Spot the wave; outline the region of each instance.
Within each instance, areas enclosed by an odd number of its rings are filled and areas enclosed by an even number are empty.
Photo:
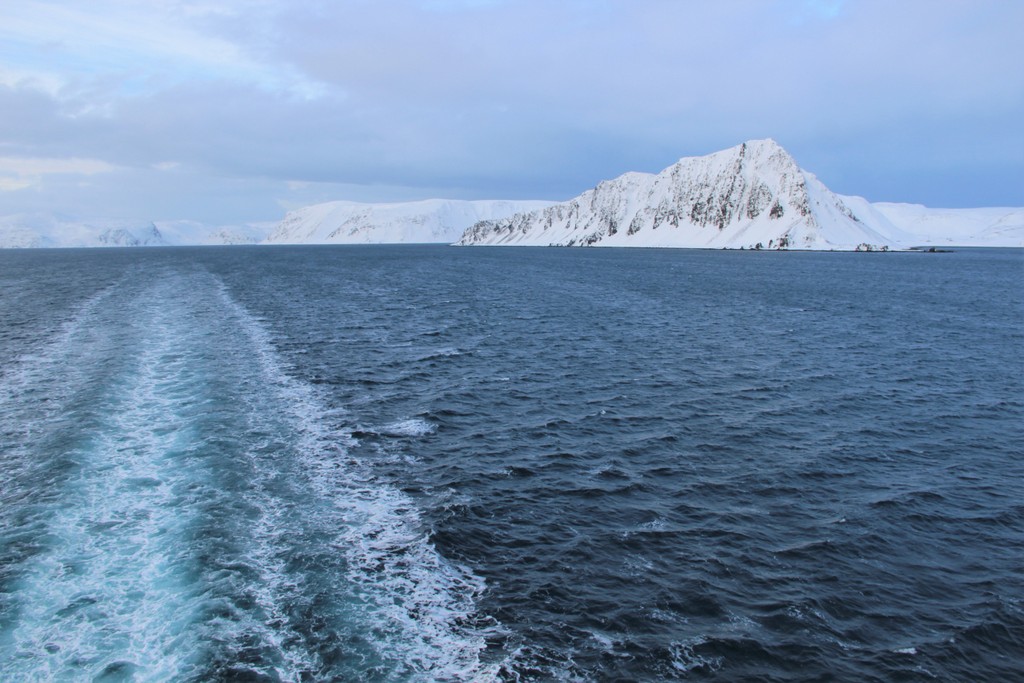
[[[6,484],[0,577],[5,591],[0,629],[0,679],[137,677],[152,680],[202,680],[247,677],[284,679],[372,677],[381,680],[474,680],[496,676],[500,663],[485,660],[488,646],[502,628],[476,609],[485,582],[467,569],[444,559],[432,544],[411,498],[380,480],[350,454],[351,437],[338,427],[339,416],[313,386],[289,376],[266,328],[233,299],[224,282],[203,270],[153,273],[133,285],[94,296],[39,357],[26,357],[17,370],[18,381],[0,402],[5,432],[42,405],[53,404],[52,415],[29,420],[4,458],[4,476],[25,472]],[[402,431],[422,433],[430,423],[408,420]]]
[[[428,680],[467,680],[496,675],[499,664],[483,662],[482,654],[500,629],[496,621],[477,612],[476,601],[485,589],[484,581],[465,568],[447,561],[432,545],[413,501],[401,491],[376,479],[370,469],[349,455],[350,435],[329,428],[327,403],[313,387],[286,374],[265,328],[231,297],[222,281],[217,287],[223,302],[251,340],[262,377],[285,409],[298,437],[296,455],[312,494],[332,506],[337,524],[327,542],[345,556],[347,591],[353,599],[351,606],[364,635],[381,661],[397,675]],[[414,436],[429,433],[434,426],[424,420],[409,419],[381,427],[380,433]]]

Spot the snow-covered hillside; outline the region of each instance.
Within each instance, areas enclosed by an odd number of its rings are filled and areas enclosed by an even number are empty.
[[[160,230],[152,223],[130,223],[122,221],[88,222],[77,222],[63,219],[51,214],[17,214],[0,218],[0,248],[75,247],[152,246],[161,246],[167,244]]]
[[[482,220],[497,220],[517,213],[532,211],[553,204],[549,202],[533,201],[488,200],[468,201],[433,199],[413,202],[377,204],[338,201],[309,206],[288,213],[266,241],[271,244],[355,244],[378,243],[450,243],[458,239],[468,227]]]
[[[83,247],[116,247],[188,245],[253,244],[263,241],[272,228],[273,223],[211,227],[194,221],[163,221],[156,223],[134,223],[123,221],[77,221],[46,213],[18,214],[0,217],[0,248]]]
[[[251,223],[232,225],[211,226],[193,221],[182,221],[164,222],[157,222],[157,226],[169,244],[178,245],[235,245],[256,244],[265,240],[275,226],[274,222]]]
[[[835,195],[812,174],[800,168],[793,159],[775,140],[754,140],[708,156],[685,158],[658,174],[629,173],[605,182],[567,202],[500,220],[481,221],[464,232],[457,245],[533,245],[845,250],[880,250],[932,243],[922,238],[915,223],[907,228],[907,215],[890,205],[873,205],[860,198]]]
[[[916,204],[886,203],[875,203],[874,208],[910,236],[909,241],[918,246],[1024,247],[1024,208],[935,209]]]
[[[192,221],[164,221],[153,223],[110,221],[81,222],[49,214],[22,214],[0,217],[0,248],[257,244],[335,244],[456,243],[460,245],[539,245],[844,250],[880,250],[927,246],[1024,246],[1024,208],[934,209],[912,204],[872,203],[861,197],[837,195],[804,169],[774,140],[754,140],[707,156],[684,158],[658,174],[626,173],[565,202],[497,200],[468,201],[437,199],[413,202],[378,204],[338,201],[313,205],[289,212],[279,224],[257,223],[213,227]]]

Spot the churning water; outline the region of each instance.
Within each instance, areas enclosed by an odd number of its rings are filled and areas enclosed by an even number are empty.
[[[0,266],[0,680],[524,681],[529,680],[1008,680],[1024,675],[1024,256],[1020,250],[965,250],[949,254],[853,254],[401,247],[234,248],[4,252]]]

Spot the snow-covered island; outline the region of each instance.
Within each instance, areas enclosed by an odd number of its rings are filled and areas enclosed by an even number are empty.
[[[47,214],[22,214],[0,217],[0,247],[88,247],[253,244],[374,244],[433,243],[467,245],[597,246],[833,250],[888,250],[935,246],[1024,247],[1024,208],[934,209],[914,204],[872,203],[863,198],[835,194],[772,139],[754,140],[705,156],[684,158],[658,174],[631,172],[606,181],[568,201],[484,200],[471,201],[440,199],[393,203],[326,202],[291,211],[278,223],[254,223],[213,227],[190,221],[128,223],[121,221],[79,221]]]
[[[918,205],[871,203],[862,198],[834,194],[811,173],[800,168],[790,154],[772,139],[754,140],[705,156],[684,158],[658,174],[628,173],[602,183],[571,200],[529,213],[477,223],[458,240],[457,245],[522,245],[834,250],[875,251],[934,245],[987,246],[1024,246],[1024,208],[934,210]]]

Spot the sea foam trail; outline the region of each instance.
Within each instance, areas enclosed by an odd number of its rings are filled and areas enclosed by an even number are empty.
[[[350,456],[345,446],[350,441],[346,431],[331,427],[334,417],[314,388],[287,375],[265,328],[232,298],[223,282],[217,287],[223,301],[249,337],[264,380],[282,406],[297,435],[296,456],[303,480],[318,506],[327,505],[332,511],[319,510],[316,526],[328,536],[323,540],[343,557],[344,581],[329,588],[345,605],[349,623],[341,627],[351,642],[365,642],[372,650],[362,664],[386,680],[476,680],[496,677],[499,665],[482,660],[488,639],[499,629],[493,621],[477,613],[475,600],[485,588],[483,581],[464,568],[445,560],[429,541],[413,502],[398,489],[377,480],[368,469]]]
[[[255,677],[272,679],[475,680],[496,677],[496,667],[481,660],[494,624],[476,613],[475,600],[484,587],[481,579],[443,559],[429,542],[412,501],[348,456],[345,431],[312,387],[287,375],[265,329],[207,272],[194,270],[153,273],[87,304],[60,339],[22,369],[19,395],[4,400],[4,430],[15,435],[6,473],[17,463],[44,462],[6,494],[1,564],[5,600],[0,626],[0,678],[5,680],[103,678],[150,680],[201,680]],[[41,387],[53,414],[31,421]],[[13,424],[27,419],[32,425],[15,434]]]
[[[219,405],[231,404],[212,371],[219,365],[210,325],[217,315],[201,297],[180,298],[186,278],[163,272],[155,283],[124,288],[80,324],[79,333],[57,348],[71,359],[52,365],[74,399],[63,403],[64,418],[45,429],[66,433],[62,441],[29,442],[21,447],[27,461],[46,449],[60,455],[63,477],[47,476],[51,491],[23,481],[22,498],[29,500],[31,525],[21,525],[23,534],[38,537],[36,553],[23,556],[8,585],[16,600],[13,623],[4,629],[3,679],[70,679],[111,676],[163,680],[200,676],[210,655],[210,607],[233,598],[224,582],[212,581],[207,564],[212,553],[200,539],[204,529],[222,536],[228,525],[223,487],[216,480],[221,468],[208,462],[222,426],[211,419]],[[75,406],[83,393],[91,399],[87,405]],[[68,365],[79,368],[65,376]],[[100,374],[87,368],[106,368]]]
[[[27,415],[41,408],[39,416],[30,419],[5,473],[27,463],[38,476],[17,481],[10,490],[19,498],[9,509],[11,530],[32,547],[32,552],[4,553],[5,587],[12,597],[11,622],[4,622],[0,673],[5,680],[78,678],[116,673],[126,676],[141,667],[156,674],[167,666],[151,641],[173,639],[180,628],[174,580],[167,577],[169,560],[159,554],[168,525],[156,513],[167,506],[168,488],[160,460],[180,436],[154,422],[168,406],[155,392],[159,379],[154,359],[160,352],[159,320],[147,318],[138,301],[109,290],[92,299],[40,357],[25,360],[19,374],[23,391],[13,404]],[[136,355],[124,351],[135,346],[140,325],[150,333]],[[130,326],[113,310],[124,307],[128,320],[146,320]],[[46,398],[32,400],[41,389]],[[5,544],[5,552],[18,544]]]
[[[49,517],[61,503],[67,479],[77,471],[76,449],[82,427],[94,423],[103,408],[102,389],[108,377],[120,371],[121,363],[109,350],[124,345],[124,330],[108,325],[108,303],[118,288],[112,285],[83,301],[69,318],[62,323],[48,336],[43,334],[0,372],[0,471],[3,475],[3,485],[0,489],[0,675],[6,672],[7,655],[12,652],[12,630],[20,611],[15,586],[24,565],[46,550],[49,540]]]

